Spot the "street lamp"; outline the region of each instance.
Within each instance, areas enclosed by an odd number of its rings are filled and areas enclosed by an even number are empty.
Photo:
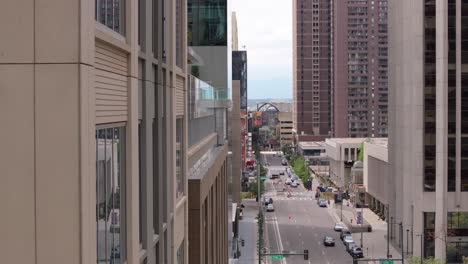
[[[423,248],[424,242],[423,244],[424,240],[424,230],[423,233],[419,234],[420,235],[416,235],[414,236],[419,236],[420,238],[420,263],[423,264],[423,258],[424,260],[423,252],[424,254]]]
[[[407,237],[406,235],[407,240],[406,238],[407,241],[406,248],[407,256],[409,253],[409,229],[406,229]]]

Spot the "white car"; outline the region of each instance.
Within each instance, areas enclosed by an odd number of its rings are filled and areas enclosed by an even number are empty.
[[[336,223],[334,227],[334,230],[337,231],[342,232],[340,231],[344,230],[344,225],[341,223]]]
[[[273,212],[274,210],[274,208],[273,203],[272,205],[271,203],[267,205],[266,211],[269,212]]]
[[[346,236],[343,238],[343,242],[346,247],[349,243],[354,243],[354,238],[353,240],[352,236]]]
[[[287,178],[285,182],[287,185],[291,185],[292,181],[292,180],[288,178],[288,180]]]
[[[291,187],[298,187],[298,185],[297,181],[292,181],[291,185],[290,183]]]

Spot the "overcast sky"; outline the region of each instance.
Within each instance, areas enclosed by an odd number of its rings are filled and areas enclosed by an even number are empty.
[[[239,39],[239,49],[243,49],[244,44],[247,51],[248,61],[248,99],[275,98],[292,98],[292,0],[230,0],[231,7],[231,11],[235,11],[237,16]]]

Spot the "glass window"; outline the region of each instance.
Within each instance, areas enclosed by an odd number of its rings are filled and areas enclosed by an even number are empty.
[[[425,36],[424,69],[425,74],[424,76],[425,80],[424,95],[424,136],[423,140],[424,144],[424,172],[423,187],[424,191],[435,191],[435,130],[435,83],[436,79],[435,64],[435,45],[436,41],[435,34],[435,23],[428,23],[431,21],[435,20],[435,1],[426,1],[424,6],[425,10],[425,28],[424,32]]]
[[[459,237],[464,236],[468,236],[468,212],[448,212],[447,215],[447,235],[450,236],[455,236]]]
[[[423,212],[424,226],[424,256],[425,258],[434,257],[435,253],[434,231],[435,229],[435,213],[433,212]]]
[[[152,33],[153,39],[152,44],[153,56],[158,59],[158,41],[159,35],[158,35],[160,31],[158,27],[160,23],[160,21],[158,20],[160,16],[159,11],[159,1],[157,0],[152,0]]]
[[[466,15],[468,11],[468,1],[462,1],[461,5],[462,5],[461,43],[461,59],[462,63],[461,68],[461,120],[459,120],[461,129],[461,165],[460,163],[461,171],[461,186],[459,187],[462,192],[468,191],[468,136],[466,136],[468,132],[468,75],[465,69],[467,69],[468,65],[468,52],[466,52],[468,49],[468,23],[466,23],[468,20],[468,16]]]
[[[125,249],[126,210],[125,203],[125,131],[124,127],[115,127],[113,128],[105,128],[96,130],[96,207],[97,241],[97,263],[122,263],[126,260]]]
[[[183,136],[184,138],[184,133],[183,118],[177,118],[176,123],[176,174],[177,186],[176,191],[177,189],[176,197],[179,198],[183,196],[184,194],[185,183],[184,160],[184,149],[183,147],[184,143]]]
[[[146,184],[144,164],[145,156],[144,139],[144,135],[143,131],[144,127],[140,120],[138,127],[139,143],[139,242],[143,244],[144,249],[145,247],[143,242],[144,230],[145,230],[144,225],[145,221],[144,220],[146,214],[144,204],[144,200],[146,197],[146,192],[145,188]]]
[[[146,1],[144,0],[138,0],[138,43],[140,47],[140,48],[143,52],[145,49],[145,38],[146,32],[145,33],[146,26],[145,28],[146,22],[145,9],[146,9],[145,5]]]
[[[191,46],[227,46],[227,0],[188,0],[188,45]]]
[[[176,48],[175,46],[176,52],[176,65],[181,68],[183,67],[183,37],[183,13],[184,15],[182,0],[176,0]]]
[[[106,26],[116,32],[120,34],[124,35],[125,15],[125,0],[95,0],[95,4],[96,10],[95,19],[100,23]]]
[[[184,241],[182,241],[182,242],[178,249],[176,255],[177,253],[177,264],[184,264]]]

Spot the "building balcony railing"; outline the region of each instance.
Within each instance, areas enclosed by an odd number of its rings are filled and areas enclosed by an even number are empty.
[[[189,115],[190,119],[204,117],[214,115],[214,108],[226,108],[230,107],[231,100],[227,89],[218,89],[214,87],[208,83],[201,80],[192,75],[188,75],[188,91]]]

